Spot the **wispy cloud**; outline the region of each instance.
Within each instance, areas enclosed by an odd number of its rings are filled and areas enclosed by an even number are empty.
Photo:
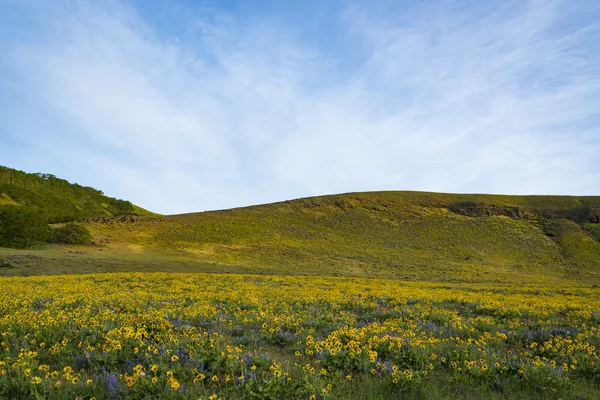
[[[183,212],[243,205],[310,195],[360,190],[401,189],[472,192],[596,194],[600,173],[600,68],[598,8],[595,2],[537,1],[468,6],[465,2],[441,1],[399,10],[393,3],[367,9],[361,2],[339,9],[315,5],[308,24],[274,6],[252,11],[203,7],[180,3],[154,11],[182,25],[164,28],[139,6],[116,1],[106,2],[63,1],[59,7],[33,2],[2,5],[11,20],[0,19],[6,51],[0,63],[4,123],[0,123],[0,156],[17,167],[55,173],[160,212]],[[324,25],[335,25],[335,32],[322,30]]]

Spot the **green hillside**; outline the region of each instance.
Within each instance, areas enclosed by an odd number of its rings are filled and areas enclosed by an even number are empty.
[[[472,195],[416,192],[368,192],[315,197],[236,209],[158,217],[127,202],[107,197],[97,190],[72,184],[49,175],[33,174],[2,168],[0,176],[0,210],[19,209],[43,216],[44,224],[80,220],[77,227],[71,226],[62,243],[80,243],[68,238],[81,232],[88,246],[47,246],[24,252],[2,249],[0,256],[16,267],[12,273],[31,273],[35,274],[132,270],[163,271],[194,271],[357,276],[442,281],[514,282],[533,283],[542,281],[600,283],[600,197]]]
[[[87,223],[103,256],[126,256],[129,262],[160,269],[164,262],[173,261],[186,266],[184,270],[194,270],[194,263],[213,271],[363,276],[426,280],[511,282],[518,279],[528,282],[555,280],[599,281],[600,275],[600,242],[598,214],[600,197],[464,195],[412,192],[372,192],[316,197],[237,209],[143,219],[133,222]]]
[[[129,201],[121,200],[106,196],[102,191],[92,188],[70,183],[64,179],[60,179],[51,174],[29,173],[0,166],[0,206],[12,206],[16,205],[23,206],[40,211],[51,223],[73,221],[88,218],[103,216],[134,215],[152,215],[147,211],[135,206]]]
[[[47,224],[52,224],[79,221],[87,218],[110,217],[129,215],[154,215],[126,201],[105,196],[101,191],[69,182],[49,174],[33,174],[0,166],[0,245],[15,247],[29,247],[36,243],[43,242],[56,236],[52,234],[62,231],[50,230]],[[63,234],[68,235],[82,229],[71,226]]]

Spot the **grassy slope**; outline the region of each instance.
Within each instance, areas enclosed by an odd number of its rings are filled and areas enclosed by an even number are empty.
[[[340,275],[447,281],[526,282],[575,280],[585,282],[600,282],[600,244],[598,240],[598,224],[577,224],[568,220],[553,219],[559,226],[552,238],[545,234],[547,222],[538,215],[566,212],[586,204],[597,207],[600,201],[598,197],[462,195],[410,192],[371,192],[318,197],[230,210],[150,218],[132,223],[87,223],[99,246],[68,253],[66,249],[41,251],[37,256],[42,257],[46,264],[60,264],[67,253],[72,260],[62,266],[68,271],[71,265],[85,265],[85,272],[93,272],[98,262],[103,260],[115,270],[119,268],[150,270],[190,270],[243,272]],[[464,201],[473,201],[501,207],[518,207],[528,219],[514,219],[504,216],[468,217],[449,211],[447,205]],[[40,263],[28,262],[33,266]]]
[[[67,181],[48,174],[33,174],[0,166],[0,207],[7,206],[21,206],[40,211],[46,217],[49,222],[60,222],[78,220],[83,218],[104,217],[132,214],[149,216],[156,215],[134,205],[127,201],[117,199],[106,196],[100,191],[92,188],[70,183]]]
[[[94,272],[99,270],[192,271],[343,275],[443,281],[520,282],[560,281],[600,282],[600,244],[598,240],[598,224],[580,224],[557,218],[586,205],[597,209],[600,205],[600,197],[465,195],[413,192],[370,192],[317,197],[237,209],[144,219],[131,223],[86,223],[99,246],[89,248],[46,248],[34,253],[4,252],[6,258],[16,265],[27,266],[34,273]],[[499,215],[472,217],[449,211],[449,204],[466,201],[483,203],[497,207],[517,207],[525,218],[515,219]],[[553,238],[547,235],[547,221],[539,215],[554,216]]]

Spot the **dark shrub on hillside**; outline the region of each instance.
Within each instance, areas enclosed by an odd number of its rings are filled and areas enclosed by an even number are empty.
[[[577,223],[567,219],[556,219],[554,220],[546,221],[542,227],[545,234],[550,237],[559,237],[567,232],[578,231],[581,229]]]
[[[589,223],[600,223],[600,209],[596,208],[589,208],[589,211],[586,216]]]
[[[0,206],[0,247],[28,248],[37,243],[42,243],[47,241],[49,233],[49,229],[45,216],[38,211],[26,207],[18,206]]]
[[[550,209],[540,211],[536,212],[543,217],[549,219],[567,219],[579,223],[600,223],[600,209],[586,205],[584,206],[567,209],[556,210]]]
[[[600,224],[584,224],[583,229],[592,237],[598,242],[600,243]]]
[[[51,233],[49,243],[79,245],[87,245],[91,244],[92,240],[90,232],[83,226],[72,223],[69,223],[64,226],[59,228],[54,229]]]

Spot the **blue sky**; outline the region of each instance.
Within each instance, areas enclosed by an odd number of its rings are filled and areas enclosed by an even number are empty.
[[[595,0],[473,1],[290,1],[0,0],[0,164],[27,171],[51,173],[162,213],[192,212],[270,202],[314,195],[367,190],[415,190],[483,193],[600,195],[600,2]]]

